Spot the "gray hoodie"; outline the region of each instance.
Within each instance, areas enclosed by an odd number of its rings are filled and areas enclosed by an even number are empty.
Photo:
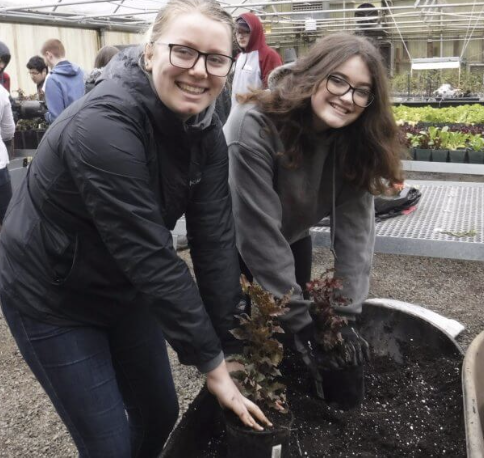
[[[374,245],[374,209],[373,196],[366,191],[356,188],[344,180],[340,170],[334,163],[334,156],[337,152],[326,134],[314,135],[311,139],[313,151],[305,152],[302,164],[296,169],[288,169],[285,165],[286,158],[279,154],[284,148],[274,124],[253,105],[240,105],[233,110],[223,130],[229,147],[229,183],[231,188],[237,236],[237,246],[244,261],[258,283],[278,297],[293,289],[293,299],[290,312],[286,316],[287,327],[295,333],[311,322],[308,312],[309,302],[303,300],[301,289],[296,282],[294,261],[290,245],[306,236],[310,228],[326,216],[332,215],[332,238],[334,243],[336,276],[344,280],[343,295],[351,299],[351,305],[338,310],[343,313],[360,313],[362,302],[367,298]]]

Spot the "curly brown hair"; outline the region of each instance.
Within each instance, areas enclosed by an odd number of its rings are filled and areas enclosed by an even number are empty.
[[[403,181],[401,168],[400,155],[402,147],[398,139],[398,130],[391,109],[388,80],[379,50],[366,38],[345,33],[337,33],[323,38],[314,44],[306,55],[297,60],[288,74],[284,76],[272,91],[254,91],[248,94],[236,96],[240,103],[254,103],[275,122],[286,150],[280,153],[286,156],[291,167],[296,167],[300,164],[302,156],[308,149],[308,134],[313,133],[312,118],[311,97],[326,78],[349,59],[359,55],[369,69],[372,79],[372,91],[375,95],[375,99],[352,124],[333,131],[334,144],[337,152],[337,159],[346,180],[358,187],[365,189],[374,194],[382,194],[391,184]]]

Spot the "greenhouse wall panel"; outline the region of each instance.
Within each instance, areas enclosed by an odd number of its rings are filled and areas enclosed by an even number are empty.
[[[66,58],[79,65],[86,71],[90,71],[93,67],[94,60],[99,47],[98,34],[95,30],[20,24],[2,23],[0,29],[0,38],[10,49],[12,59],[6,70],[11,79],[11,87],[12,95],[16,96],[16,92],[20,87],[27,95],[36,93],[36,85],[31,81],[26,64],[31,57],[40,53],[40,48],[45,41],[52,38],[57,38],[62,41],[66,49]]]
[[[104,44],[112,46],[120,45],[124,45],[139,44],[144,42],[145,38],[145,33],[129,33],[123,32],[105,31],[104,34]]]

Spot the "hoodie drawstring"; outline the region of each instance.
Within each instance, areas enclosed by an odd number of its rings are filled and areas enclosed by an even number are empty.
[[[336,218],[336,214],[335,210],[336,206],[336,169],[335,146],[333,143],[332,152],[333,163],[332,190],[332,201],[331,224],[331,245],[330,250],[333,255],[335,261],[337,257],[334,246],[335,244],[335,236]]]

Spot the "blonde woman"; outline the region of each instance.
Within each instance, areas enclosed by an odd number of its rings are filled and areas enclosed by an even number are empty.
[[[37,152],[4,226],[0,241],[0,290],[3,312],[24,357],[52,401],[76,443],[81,457],[157,457],[177,418],[178,406],[164,340],[168,339],[183,364],[195,365],[206,374],[208,387],[222,405],[234,411],[246,425],[259,429],[268,421],[260,410],[240,394],[228,373],[223,357],[236,348],[229,331],[234,325],[234,315],[239,299],[239,274],[228,184],[228,162],[226,145],[218,118],[212,116],[216,99],[232,66],[232,19],[217,3],[198,0],[172,0],[159,12],[144,50],[133,48],[112,58],[101,80],[90,93],[64,111],[50,127]],[[198,286],[194,282],[186,265],[175,253],[170,233],[181,214],[186,214],[189,240]]]

